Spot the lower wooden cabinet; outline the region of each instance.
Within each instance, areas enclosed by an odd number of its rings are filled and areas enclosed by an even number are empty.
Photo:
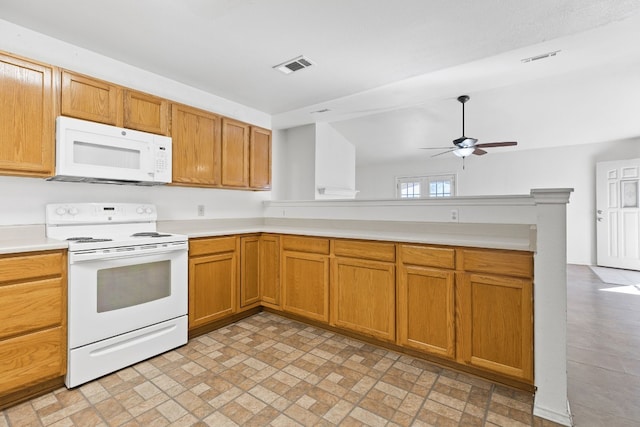
[[[282,272],[283,310],[298,315],[322,322],[328,323],[329,319],[329,239],[308,237],[284,236],[282,240]]]
[[[240,242],[241,242],[240,261],[241,266],[240,273],[240,295],[239,308],[241,310],[257,306],[261,302],[260,285],[260,237],[257,235],[241,237]]]
[[[398,344],[430,354],[451,359],[455,359],[455,338],[456,334],[455,319],[455,249],[421,245],[411,245],[405,244],[399,246],[400,266],[398,285]]]
[[[238,237],[220,237],[216,238],[190,239],[189,254],[189,328],[193,329],[234,314],[237,310],[237,291],[239,287],[238,262]]]
[[[398,300],[398,343],[403,346],[450,359],[455,359],[455,298],[454,294],[455,286],[455,272],[419,266],[402,266],[400,274]]]
[[[17,391],[64,375],[66,371],[66,277],[67,265],[66,252],[61,251],[0,256],[0,395]]]
[[[334,240],[334,258],[331,265],[331,306],[330,317],[332,325],[387,341],[395,341],[396,317],[395,245],[391,243],[339,240]]]
[[[280,261],[280,237],[276,235],[264,234],[260,236],[259,259],[259,276],[261,300],[263,305],[275,309],[281,310]]]
[[[533,383],[533,255],[528,252],[476,249],[469,249],[460,250],[460,263],[462,272],[458,273],[457,290],[456,294],[458,310],[457,362]]]

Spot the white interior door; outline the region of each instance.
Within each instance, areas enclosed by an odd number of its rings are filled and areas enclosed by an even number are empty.
[[[640,172],[640,159],[603,162],[597,163],[596,178],[597,261],[598,266],[640,270],[640,208],[639,204]]]

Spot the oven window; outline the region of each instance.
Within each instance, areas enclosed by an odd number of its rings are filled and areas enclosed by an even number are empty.
[[[97,312],[101,313],[142,304],[170,296],[171,292],[171,260],[163,261],[98,270],[97,275]]]

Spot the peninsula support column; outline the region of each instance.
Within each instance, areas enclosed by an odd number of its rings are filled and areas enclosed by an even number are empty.
[[[566,204],[573,189],[532,189],[531,194],[536,204],[537,226],[537,237],[534,270],[534,370],[535,384],[537,388],[534,405],[534,415],[568,426],[573,425],[568,399],[567,374],[567,304],[566,235]]]

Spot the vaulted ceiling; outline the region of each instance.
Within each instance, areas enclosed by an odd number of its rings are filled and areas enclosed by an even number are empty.
[[[472,95],[467,107],[467,134],[488,142],[495,140],[519,140],[521,149],[563,144],[629,138],[640,135],[640,121],[635,99],[640,93],[640,0],[560,0],[510,1],[501,0],[432,2],[421,0],[119,0],[102,1],[70,0],[0,0],[0,18],[271,114],[274,128],[286,128],[318,121],[329,122],[356,145],[359,164],[427,154],[418,147],[449,145],[460,133],[460,106],[454,98],[463,93]],[[314,63],[309,68],[285,76],[271,67],[303,54]],[[521,60],[556,51],[556,56],[527,62]]]

